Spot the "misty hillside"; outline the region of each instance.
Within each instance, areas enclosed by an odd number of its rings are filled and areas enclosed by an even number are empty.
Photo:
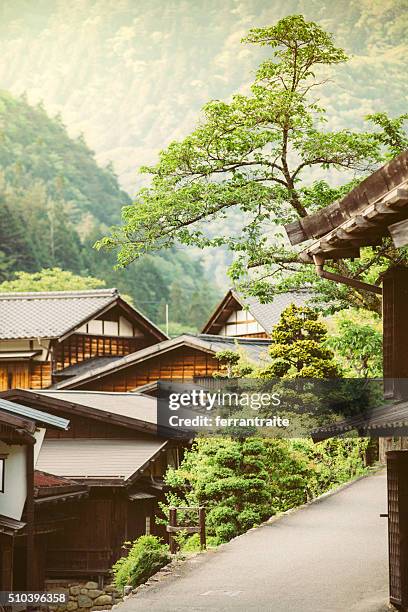
[[[380,109],[395,114],[405,111],[408,92],[406,73],[408,14],[408,0],[208,0],[137,0],[84,0],[72,3],[53,0],[3,0],[0,9],[0,87],[20,95],[26,90],[29,102],[42,101],[50,114],[60,112],[70,134],[77,136],[81,131],[102,165],[112,160],[123,187],[132,195],[140,183],[137,171],[138,165],[154,161],[158,151],[171,140],[185,135],[196,122],[200,108],[209,98],[225,98],[248,83],[257,64],[267,54],[267,50],[240,44],[240,39],[250,27],[269,25],[286,14],[302,13],[335,33],[337,43],[344,46],[352,56],[350,63],[335,70],[336,83],[329,84],[321,101],[329,108],[332,126],[358,126],[366,113]]]
[[[83,275],[91,275],[105,281],[108,286],[115,286],[131,297],[137,306],[158,323],[164,323],[165,304],[169,304],[171,321],[196,329],[202,325],[208,316],[218,296],[216,288],[210,285],[200,263],[183,252],[175,251],[165,256],[150,256],[133,264],[126,270],[114,270],[115,258],[113,254],[99,253],[92,249],[93,242],[102,235],[108,224],[119,220],[121,207],[130,202],[129,196],[120,188],[116,177],[109,168],[100,168],[95,161],[94,156],[81,137],[74,140],[69,137],[60,119],[50,119],[42,107],[31,107],[24,98],[17,98],[6,92],[0,92],[0,281],[11,279],[16,271],[36,272],[44,268],[57,267]],[[190,310],[186,304],[196,304]]]

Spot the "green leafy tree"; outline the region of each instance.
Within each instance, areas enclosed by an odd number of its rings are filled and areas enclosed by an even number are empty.
[[[216,353],[215,356],[221,367],[221,371],[213,374],[214,378],[229,378],[251,376],[255,369],[254,364],[251,364],[246,355],[244,350],[240,349],[234,351],[230,349],[225,349]]]
[[[348,60],[345,52],[334,44],[332,36],[315,23],[305,21],[301,14],[283,18],[272,27],[251,29],[244,42],[269,47],[272,56],[260,64],[249,95],[235,94],[230,102],[214,100],[204,106],[202,120],[196,129],[181,142],[173,142],[161,153],[158,165],[141,169],[151,176],[151,186],[140,190],[134,204],[123,208],[123,223],[97,244],[98,248],[118,249],[118,263],[125,266],[144,254],[179,243],[202,247],[227,245],[235,255],[230,271],[233,280],[247,285],[252,293],[267,301],[273,293],[270,280],[286,279],[288,272],[295,274],[294,284],[301,282],[305,272],[298,272],[295,249],[288,249],[278,226],[305,216],[348,192],[355,182],[336,188],[321,180],[312,183],[310,177],[319,172],[349,170],[362,176],[385,158],[384,150],[390,145],[393,154],[403,145],[403,119],[389,122],[386,117],[372,116],[375,126],[371,131],[325,130],[326,112],[317,102],[316,88],[324,83],[331,68]],[[380,302],[377,296],[350,289],[339,296],[333,283],[317,280],[311,271],[309,280],[344,302],[379,311]],[[345,275],[366,278],[372,263],[361,265],[341,262],[332,266]],[[386,265],[390,252],[372,249],[372,260]],[[227,231],[229,215],[243,219],[236,232]],[[215,222],[208,228],[208,221]]]
[[[128,547],[127,554],[118,560],[113,567],[114,581],[117,588],[122,588],[128,585],[136,587],[145,582],[150,577],[170,562],[171,558],[168,549],[167,545],[163,544],[156,536],[150,535],[143,535],[132,543],[125,543]]]
[[[365,452],[369,441],[365,439],[335,439],[315,444],[310,439],[286,440],[267,438],[248,438],[241,440],[226,438],[198,438],[186,453],[179,469],[169,468],[165,478],[169,490],[166,494],[166,502],[160,505],[167,518],[170,506],[206,506],[208,542],[216,545],[229,540],[278,512],[288,510],[311,499],[337,485],[365,472]],[[180,519],[186,524],[192,521],[191,514],[180,510]]]
[[[196,332],[219,298],[219,294],[198,261],[174,249],[171,253],[150,255],[123,270],[115,270],[115,254],[97,252],[91,247],[106,229],[106,225],[119,221],[121,206],[132,201],[121,189],[110,163],[104,170],[97,165],[92,151],[85,145],[83,137],[76,139],[70,138],[60,118],[49,118],[42,107],[29,106],[26,97],[17,98],[6,92],[0,91],[0,282],[14,279],[15,272],[37,273],[43,269],[58,268],[82,277],[92,277],[105,281],[107,286],[116,287],[124,294],[129,295],[140,310],[158,324],[162,324],[161,315],[161,304],[170,304],[170,315],[187,330]],[[173,283],[179,287],[179,297],[173,301],[169,293]]]
[[[346,376],[369,377],[381,377],[383,372],[382,365],[382,329],[380,317],[376,314],[359,310],[349,309],[336,314],[333,318],[330,325],[330,333],[327,339],[326,344],[334,353],[344,370]]]
[[[341,376],[341,372],[335,361],[333,352],[324,345],[327,335],[327,328],[324,323],[318,320],[319,316],[317,312],[308,307],[300,307],[292,304],[283,311],[279,321],[271,333],[271,342],[269,353],[272,359],[272,364],[259,371],[258,375],[262,378],[328,378]]]
[[[19,269],[25,269],[29,271],[34,271],[38,265],[38,261],[34,245],[26,231],[22,215],[17,211],[11,208],[6,199],[1,193],[0,187],[0,244],[3,255],[3,260],[2,273],[6,276],[8,271]]]
[[[187,452],[179,469],[169,469],[165,482],[172,488],[166,499],[170,505],[205,505],[207,509],[207,525],[208,533],[217,544],[227,541],[268,517],[271,512],[271,494],[268,488],[268,474],[265,468],[267,457],[265,448],[260,440],[252,439],[241,441],[226,439],[203,439],[196,440],[192,450]],[[166,506],[162,507],[167,511]]]
[[[105,282],[101,280],[89,276],[85,277],[76,275],[69,271],[66,271],[59,268],[53,268],[49,269],[44,269],[39,272],[34,273],[22,272],[16,272],[13,279],[5,281],[0,284],[0,292],[31,292],[54,291],[70,291],[85,290],[101,288],[105,287]]]

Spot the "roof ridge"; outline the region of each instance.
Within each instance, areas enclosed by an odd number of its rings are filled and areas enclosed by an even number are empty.
[[[270,344],[271,340],[268,338],[251,337],[239,336],[231,336],[212,334],[199,334],[194,336],[204,340],[205,342],[208,338],[208,341],[212,340],[222,342],[227,342],[240,344],[243,343],[256,345],[257,344]]]
[[[102,297],[119,296],[119,291],[115,288],[107,288],[105,289],[100,289],[71,291],[60,291],[38,292],[12,292],[0,293],[0,300],[37,299],[56,299],[60,298],[64,299],[72,297],[74,298],[89,297]]]

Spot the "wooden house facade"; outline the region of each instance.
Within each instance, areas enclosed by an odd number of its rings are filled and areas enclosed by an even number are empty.
[[[240,338],[260,338],[268,339],[274,326],[278,323],[282,311],[291,304],[302,306],[307,304],[314,295],[307,289],[276,294],[271,302],[263,304],[253,297],[245,297],[235,289],[230,289],[218,305],[202,329],[202,334],[206,334]]]
[[[400,610],[408,610],[408,574],[407,570],[408,542],[406,535],[408,462],[407,437],[408,361],[407,356],[408,324],[406,315],[408,304],[408,270],[405,257],[401,258],[401,264],[389,268],[375,284],[369,284],[355,277],[349,278],[325,269],[326,262],[360,257],[360,249],[369,246],[386,246],[385,239],[397,249],[408,245],[408,149],[368,177],[342,199],[313,214],[286,226],[287,235],[293,245],[309,241],[305,249],[299,253],[299,261],[314,265],[318,275],[323,278],[350,286],[362,293],[370,292],[382,297],[384,394],[387,399],[394,400],[384,408],[370,413],[370,427],[365,426],[364,433],[384,436],[380,441],[380,456],[387,457],[388,507],[389,561],[390,602]]]
[[[408,268],[404,266],[392,266],[379,280],[375,285],[366,283],[356,278],[349,278],[325,270],[326,261],[358,258],[362,247],[382,245],[385,239],[391,239],[395,248],[408,245],[408,151],[405,151],[367,178],[342,199],[317,212],[286,226],[287,235],[292,244],[297,244],[314,239],[299,255],[299,262],[314,265],[317,273],[320,277],[354,287],[361,292],[370,292],[382,296],[384,347],[384,378],[397,380],[406,378],[408,373],[407,362],[405,356],[407,341],[406,311],[408,303]],[[388,389],[388,396],[399,398],[396,390]]]
[[[42,522],[35,512],[35,464],[38,460],[46,432],[52,430],[65,431],[69,424],[68,420],[0,398],[0,579],[0,590],[34,589],[38,587],[38,558],[43,546],[43,536],[62,526],[58,516],[53,516],[52,521]]]
[[[0,390],[15,388],[43,389],[93,366],[114,360],[166,339],[166,335],[145,317],[121,298],[116,289],[70,292],[22,293],[0,294]]]
[[[2,393],[2,397],[35,410],[44,410],[60,419],[70,418],[69,429],[61,431],[47,430],[35,466],[36,472],[35,521],[38,528],[35,562],[35,588],[40,589],[47,580],[98,580],[100,585],[109,574],[113,564],[123,553],[123,543],[146,533],[165,535],[163,528],[155,523],[159,500],[163,499],[163,476],[169,465],[177,466],[183,449],[180,442],[172,442],[157,435],[157,411],[155,398],[135,394],[118,394],[66,391],[33,391],[13,390]],[[25,588],[25,578],[21,570],[26,551],[22,539],[13,577],[14,588]]]
[[[70,379],[56,385],[56,389],[82,389],[98,391],[121,392],[131,391],[159,380],[171,380],[185,382],[210,377],[221,369],[216,356],[217,352],[227,349],[243,352],[249,361],[259,364],[267,364],[269,359],[268,352],[269,340],[261,338],[237,338],[207,335],[203,334],[196,336],[186,334],[176,338],[162,342]]]

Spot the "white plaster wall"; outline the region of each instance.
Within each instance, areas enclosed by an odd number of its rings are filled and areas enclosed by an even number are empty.
[[[228,325],[224,325],[220,330],[219,335],[236,336],[242,336],[246,334],[260,333],[265,331],[258,323],[253,321],[252,315],[246,310],[237,310],[232,312],[227,321]],[[243,323],[244,321],[248,321],[248,323]],[[235,322],[241,322],[237,325]]]
[[[30,350],[30,339],[19,339],[15,340],[0,340],[0,351],[21,351]],[[49,341],[44,339],[39,340],[37,339],[31,339],[33,344],[33,350],[41,350],[41,353],[37,355],[34,359],[44,361],[46,358],[49,346]]]
[[[24,507],[26,496],[26,445],[9,445],[4,442],[0,441],[0,454],[7,454],[8,455],[5,461],[5,482],[4,493],[0,493],[0,514],[20,521]],[[34,447],[34,465],[36,464],[43,441],[45,433],[45,429],[41,428],[35,432],[36,443]]]
[[[124,317],[120,316],[119,321],[119,335],[129,337],[133,336],[133,327],[131,323],[126,319]]]
[[[119,335],[118,332],[118,322],[116,321],[104,321],[104,335],[112,336],[116,336]]]
[[[102,335],[102,329],[104,328],[104,335],[111,336],[118,336],[133,337],[133,325],[124,317],[120,315],[119,322],[115,321],[104,320],[104,324],[102,327],[102,320],[94,319],[80,327],[77,331],[79,333],[85,333]]]

